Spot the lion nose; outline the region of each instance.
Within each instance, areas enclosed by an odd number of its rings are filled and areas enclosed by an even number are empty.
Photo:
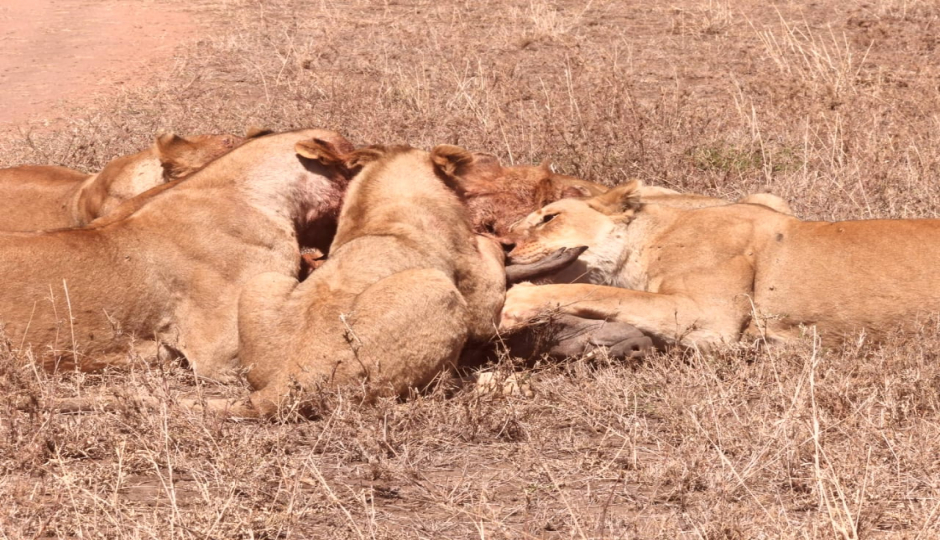
[[[503,249],[504,253],[509,253],[516,247],[516,243],[512,240],[506,239],[501,237],[499,241]]]

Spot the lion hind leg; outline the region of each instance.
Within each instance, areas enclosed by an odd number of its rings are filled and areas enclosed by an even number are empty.
[[[346,321],[347,339],[368,377],[370,386],[377,388],[382,387],[399,395],[405,395],[413,389],[420,389],[454,366],[468,336],[468,310],[466,302],[452,281],[441,271],[429,269],[416,269],[396,273],[372,285],[358,296]]]
[[[283,300],[298,283],[295,278],[275,273],[264,273],[253,278],[246,284],[238,298],[233,302],[227,301],[222,305],[191,305],[184,308],[179,316],[181,322],[178,337],[172,345],[183,355],[197,376],[223,382],[233,382],[238,379],[240,336],[239,329],[245,319],[250,319],[249,328],[259,327],[258,321],[265,320],[272,312],[276,313]]]

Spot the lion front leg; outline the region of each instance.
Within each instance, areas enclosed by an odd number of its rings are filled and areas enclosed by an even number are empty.
[[[508,290],[501,318],[501,329],[510,330],[525,324],[547,310],[556,309],[563,313],[585,318],[610,320],[623,322],[634,326],[646,334],[656,337],[666,343],[707,348],[717,344],[737,340],[741,325],[735,312],[728,313],[717,305],[712,313],[704,312],[696,301],[686,296],[671,294],[658,294],[613,287],[584,284],[561,284],[541,285],[521,284]]]
[[[185,304],[178,310],[175,342],[168,343],[184,356],[195,373],[201,377],[227,382],[236,380],[238,369],[246,365],[239,360],[240,350],[247,347],[239,343],[241,318],[277,315],[281,304],[280,299],[286,296],[298,283],[295,278],[275,273],[265,273],[254,277],[240,289],[231,288],[212,292],[202,296],[199,300]]]
[[[195,322],[180,328],[178,341],[169,347],[178,351],[186,360],[190,367],[197,376],[223,382],[233,382],[237,379],[236,364],[238,345],[237,329],[234,314],[205,312],[193,311],[186,320]]]

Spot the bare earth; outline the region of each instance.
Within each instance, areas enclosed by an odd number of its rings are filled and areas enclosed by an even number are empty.
[[[5,0],[0,7],[0,88],[4,89],[0,109],[0,127],[41,117],[53,121],[63,99],[82,104],[97,95],[144,84],[154,67],[169,62],[177,44],[191,35],[194,28],[190,16],[172,5],[111,0]]]

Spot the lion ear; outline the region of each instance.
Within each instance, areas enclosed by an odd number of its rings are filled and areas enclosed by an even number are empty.
[[[189,147],[190,143],[184,138],[172,133],[164,133],[157,136],[155,140],[155,145],[158,153],[161,157],[165,155],[170,155],[183,149]]]
[[[489,154],[473,152],[472,156],[472,162],[459,168],[463,169],[458,176],[452,178],[450,182],[461,195],[471,197],[491,192],[505,175],[506,171],[502,166],[496,156]]]
[[[249,126],[246,130],[244,138],[247,139],[253,139],[272,134],[275,132],[270,129],[257,126]]]
[[[379,145],[373,145],[367,147],[361,148],[352,152],[347,156],[346,165],[350,170],[358,170],[370,163],[379,160],[387,153],[387,149],[383,146]]]
[[[497,157],[489,154],[475,152],[471,154],[472,158],[471,162],[458,167],[458,177],[449,177],[448,184],[455,188],[457,192],[463,196],[474,196],[483,194],[493,191],[496,182],[506,173]],[[445,160],[440,155],[438,159]],[[440,166],[435,161],[435,167]]]
[[[339,144],[323,139],[316,138],[296,142],[295,147],[296,153],[301,157],[315,161],[326,167],[340,167],[353,174],[357,173],[362,167],[382,157],[386,151],[385,147],[379,146],[372,146],[355,149],[343,139]]]
[[[175,179],[184,176],[196,168],[192,162],[192,156],[195,152],[193,145],[189,140],[172,133],[164,133],[156,137],[154,146],[166,179]]]
[[[300,141],[295,144],[295,152],[300,156],[307,159],[315,161],[325,166],[333,166],[345,163],[345,157],[342,152],[328,141],[321,139],[314,138]]]
[[[465,175],[469,171],[474,159],[473,154],[458,146],[444,144],[434,147],[431,152],[431,159],[437,171],[443,175],[451,179],[457,179]]]
[[[593,209],[606,215],[625,214],[631,215],[641,206],[639,194],[639,188],[643,185],[639,180],[635,179],[622,185],[615,187],[604,193],[587,200],[587,204]]]
[[[555,184],[550,176],[548,176],[540,180],[536,186],[535,191],[535,198],[536,206],[538,209],[559,199],[556,194],[557,190]]]

